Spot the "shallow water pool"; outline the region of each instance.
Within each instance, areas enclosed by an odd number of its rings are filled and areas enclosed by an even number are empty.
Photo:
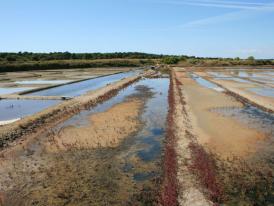
[[[49,108],[49,107],[57,104],[62,101],[50,100],[0,100],[0,121],[4,121],[23,118],[23,117],[32,115],[44,109]]]
[[[113,83],[127,77],[133,76],[137,72],[125,72],[127,73],[122,73],[101,77],[96,78],[79,82],[74,83],[61,86],[44,90],[27,94],[27,95],[36,96],[63,96],[74,97],[82,95],[88,92],[89,91],[94,90],[107,85],[108,84]]]
[[[250,88],[249,91],[253,92],[259,95],[267,97],[271,97],[274,98],[274,88],[268,87],[264,87],[260,88]]]
[[[0,88],[0,95],[6,95],[16,93],[25,91],[33,89],[34,88],[26,87],[19,88],[21,87],[17,88]]]
[[[193,79],[200,85],[207,88],[212,89],[219,92],[223,92],[224,90],[224,89],[213,83],[195,74],[191,74],[192,79]]]

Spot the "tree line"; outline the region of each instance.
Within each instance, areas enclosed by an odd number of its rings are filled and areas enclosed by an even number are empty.
[[[274,65],[274,60],[268,59],[260,59],[258,60],[251,56],[246,59],[242,59],[238,57],[234,58],[213,58],[179,55],[173,55],[151,54],[136,52],[126,52],[104,53],[79,53],[61,52],[43,53],[21,52],[16,53],[0,52],[0,72],[15,71],[40,70],[53,69],[81,68],[104,67],[140,67],[150,65],[162,64],[166,65],[191,66],[199,66],[203,67],[212,66],[230,66],[245,65],[249,66]]]
[[[104,53],[77,53],[63,52],[41,53],[24,52],[12,53],[11,53],[4,52],[0,53],[0,62],[14,62],[18,61],[19,62],[40,61],[61,60],[86,60],[107,59],[157,59],[162,58],[166,55],[151,54],[136,52],[126,52]]]

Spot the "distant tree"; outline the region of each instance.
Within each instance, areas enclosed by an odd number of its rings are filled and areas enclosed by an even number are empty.
[[[238,57],[235,58],[236,61],[240,61],[240,58]]]
[[[71,53],[67,52],[65,52],[62,54],[63,58],[64,59],[71,59]]]
[[[169,56],[171,57],[166,57],[162,59],[162,62],[166,64],[177,64],[180,60],[180,58],[173,56]]]
[[[192,58],[188,60],[189,63],[193,65],[195,65],[199,63],[199,60],[195,58]]]
[[[249,56],[247,59],[247,63],[251,65],[254,65],[256,62],[255,58],[253,56]]]
[[[186,61],[187,60],[187,56],[181,56],[180,59],[180,61]]]
[[[250,61],[255,61],[255,58],[252,56],[250,56],[246,59]]]

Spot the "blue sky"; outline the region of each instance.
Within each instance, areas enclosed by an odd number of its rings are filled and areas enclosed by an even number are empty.
[[[147,0],[46,0],[42,1],[34,0],[0,0],[0,17],[1,21],[0,38],[0,52],[13,51],[50,52],[57,51],[84,52],[95,52],[134,51],[169,54],[180,54],[216,57],[246,57],[252,55],[258,58],[274,58],[274,0],[264,0],[260,1],[254,0]]]

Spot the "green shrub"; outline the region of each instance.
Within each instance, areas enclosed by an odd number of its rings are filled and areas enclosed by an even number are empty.
[[[180,58],[179,57],[171,56],[170,57],[166,57],[162,59],[162,63],[167,64],[177,64],[180,60]]]

